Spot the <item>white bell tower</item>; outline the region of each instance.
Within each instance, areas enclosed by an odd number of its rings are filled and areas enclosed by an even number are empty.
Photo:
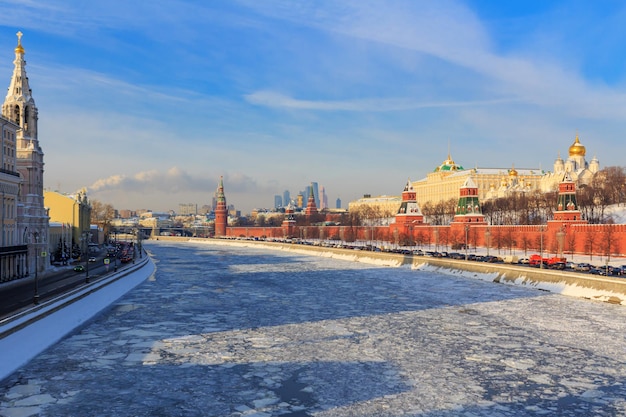
[[[16,133],[16,168],[21,178],[17,215],[18,231],[21,243],[28,245],[28,261],[26,266],[29,275],[35,274],[35,267],[38,272],[44,271],[49,264],[48,249],[48,232],[49,216],[44,206],[43,183],[44,164],[43,159],[44,154],[39,144],[37,127],[38,121],[38,110],[34,101],[25,68],[26,64],[24,57],[25,51],[21,43],[22,33],[17,31],[18,42],[15,51],[14,69],[2,110],[3,116],[17,124],[19,128]]]

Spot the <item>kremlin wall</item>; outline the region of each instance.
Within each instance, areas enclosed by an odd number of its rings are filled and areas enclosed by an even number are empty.
[[[524,255],[541,252],[544,257],[556,256],[565,258],[574,254],[589,256],[590,263],[606,261],[612,257],[622,257],[626,252],[626,224],[588,224],[582,217],[576,201],[577,184],[588,183],[600,167],[596,158],[589,165],[585,160],[585,149],[577,137],[569,149],[570,156],[567,161],[557,158],[554,172],[533,177],[519,178],[519,172],[513,168],[507,171],[498,188],[493,185],[493,172],[484,170],[464,170],[454,164],[450,157],[434,173],[437,180],[446,182],[463,180],[462,184],[454,187],[458,202],[454,219],[449,225],[431,225],[425,222],[420,207],[419,187],[424,187],[425,180],[415,182],[407,181],[393,222],[385,226],[361,226],[331,225],[335,219],[329,213],[321,225],[297,225],[293,207],[287,207],[284,221],[280,227],[231,227],[227,225],[226,204],[223,180],[219,181],[215,226],[215,237],[231,238],[304,239],[334,240],[345,242],[359,241],[379,247],[410,246],[426,250],[463,252],[467,246],[470,251],[481,246],[493,255],[504,256],[509,254]],[[481,198],[489,198],[489,194],[504,197],[516,188],[534,187],[545,191],[558,189],[558,199],[554,202],[553,219],[542,225],[489,225],[482,214],[480,206]],[[310,194],[304,216],[310,218],[318,213],[314,197]],[[447,191],[451,188],[440,183],[441,189]],[[485,185],[487,174],[492,183]],[[429,183],[428,189],[433,189]]]

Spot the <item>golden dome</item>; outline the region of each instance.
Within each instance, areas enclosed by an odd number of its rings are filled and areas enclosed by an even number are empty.
[[[463,170],[465,169],[461,166],[456,164],[452,159],[449,153],[447,158],[439,167],[435,168],[434,172],[449,171],[454,171]]]
[[[514,167],[513,167],[508,171],[509,175],[509,176],[513,177],[517,177],[518,175],[517,169],[516,171]]]
[[[24,54],[25,51],[21,44],[21,39],[22,35],[23,35],[21,31],[18,31],[16,35],[17,35],[18,39],[18,44],[16,48],[15,47],[15,52],[18,53]]]
[[[585,156],[586,152],[586,148],[580,143],[578,135],[576,135],[575,141],[569,148],[569,155],[570,157],[575,156]]]

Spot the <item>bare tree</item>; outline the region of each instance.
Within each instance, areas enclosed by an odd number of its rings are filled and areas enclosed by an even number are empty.
[[[111,204],[105,203],[98,200],[90,199],[91,209],[91,216],[90,220],[91,224],[95,224],[102,228],[104,234],[107,238],[110,231],[111,226],[111,222],[115,217],[115,210]]]
[[[596,241],[596,235],[593,230],[588,230],[585,235],[585,252],[590,255],[590,260],[594,259],[593,258],[593,252]]]

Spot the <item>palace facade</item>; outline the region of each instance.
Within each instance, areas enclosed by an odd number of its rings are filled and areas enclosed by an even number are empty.
[[[413,183],[417,199],[422,205],[429,202],[436,203],[457,198],[459,190],[470,176],[478,190],[478,199],[485,200],[500,198],[504,198],[516,193],[523,193],[535,191],[548,192],[558,190],[559,184],[563,179],[566,172],[577,185],[588,184],[599,169],[599,161],[595,157],[588,163],[585,158],[586,148],[580,142],[577,134],[575,140],[569,148],[569,154],[568,159],[564,161],[560,156],[555,160],[552,172],[545,172],[540,168],[476,168],[466,169],[454,161],[449,154],[446,160],[425,177]]]

